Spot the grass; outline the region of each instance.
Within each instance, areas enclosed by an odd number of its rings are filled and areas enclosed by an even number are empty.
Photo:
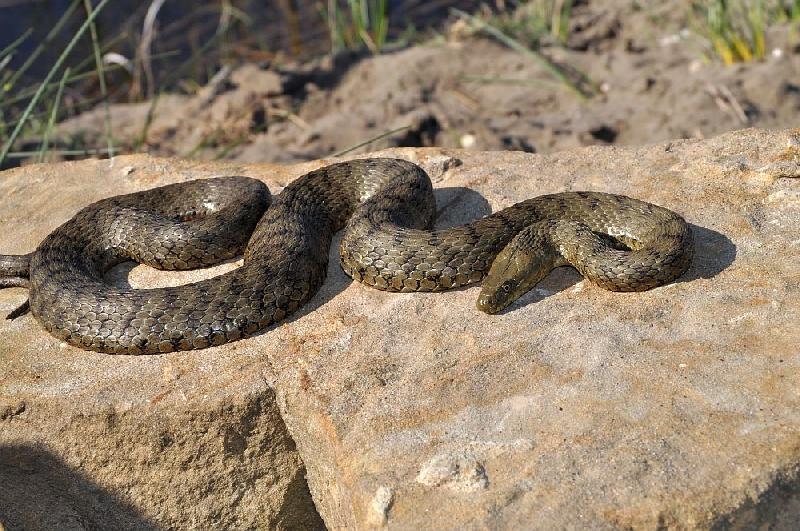
[[[80,153],[109,154],[147,149],[147,137],[162,93],[166,90],[192,94],[212,81],[218,72],[241,59],[270,61],[281,56],[271,52],[262,25],[263,5],[255,1],[220,0],[200,3],[183,17],[159,15],[161,7],[172,3],[158,0],[139,3],[131,12],[114,13],[113,26],[102,31],[110,16],[106,12],[97,28],[94,20],[109,0],[71,0],[53,20],[54,26],[31,42],[32,29],[27,30],[0,51],[0,137],[3,143],[0,155],[0,168],[8,158],[21,158],[33,152],[37,160],[45,160],[48,152],[61,154]],[[460,13],[477,31],[481,31],[539,63],[552,76],[553,81],[476,78],[471,81],[480,82],[548,84],[569,89],[584,100],[595,92],[594,85],[578,72],[553,62],[538,50],[540,41],[564,43],[569,36],[570,18],[575,0],[531,0],[521,3],[517,17],[504,26],[502,17],[488,22]],[[288,49],[300,52],[301,24],[315,23],[307,19],[317,17],[315,26],[328,35],[332,49],[366,49],[377,54],[388,45],[389,29],[389,0],[313,0],[318,10],[302,10],[294,0],[277,1],[287,20]],[[101,137],[102,146],[84,145],[82,137],[73,143],[57,138],[56,125],[61,119],[100,104],[104,107],[104,132]],[[149,113],[141,130],[128,140],[114,139],[109,104],[118,101],[138,101],[149,100]],[[30,81],[39,62],[52,50],[62,50],[49,72],[35,84]],[[216,154],[224,157],[246,139],[235,139]],[[84,57],[69,57],[80,39],[84,39],[76,50],[83,50]],[[111,65],[105,58],[112,52],[123,60]],[[23,61],[16,60],[22,47],[30,51]],[[160,57],[169,60],[156,68],[150,65]],[[312,48],[313,55],[324,51],[324,44]],[[535,46],[524,34],[538,35]],[[79,27],[72,35],[64,35],[66,28]],[[364,143],[380,140],[383,134]],[[409,26],[411,36],[416,28]]]
[[[505,34],[511,35],[528,46],[537,49],[544,41],[548,39],[560,44],[565,44],[569,36],[569,26],[574,0],[529,0],[520,4],[516,9],[509,13],[504,13],[494,17],[492,24]]]
[[[89,26],[96,72],[104,109],[104,123],[106,140],[108,153],[113,156],[114,150],[111,125],[111,115],[103,62],[96,25],[92,20]],[[85,10],[88,18],[92,16],[92,7],[91,0],[83,0]],[[48,129],[52,128],[53,122],[58,109],[57,104],[53,109],[50,122],[48,124]],[[63,89],[64,78],[59,88],[59,92],[56,97],[56,102],[60,102],[61,93]],[[68,76],[69,67],[66,72]]]
[[[539,51],[537,47],[532,47],[505,33],[501,29],[482,19],[453,8],[455,14],[467,22],[475,29],[488,35],[521,54],[531,59],[542,67],[564,87],[572,92],[583,101],[597,94],[597,88],[586,75],[573,68],[569,69],[577,75],[568,74],[565,70]]]
[[[377,141],[410,128],[408,125],[386,131],[380,134],[336,152],[331,154],[330,157],[336,158],[341,157],[360,148],[371,144]]]
[[[795,24],[800,22],[800,0],[695,0],[692,4],[692,25],[697,33],[707,41],[707,55],[718,59],[726,65],[764,59],[767,53],[767,31],[772,25],[782,22],[791,22]]]
[[[117,150],[114,146],[109,102],[111,97],[106,81],[106,74],[113,71],[128,70],[120,64],[104,64],[104,54],[118,47],[127,35],[125,31],[117,31],[106,42],[102,42],[95,23],[98,14],[109,1],[105,0],[92,7],[92,0],[73,0],[44,38],[38,42],[19,68],[12,70],[7,68],[10,60],[33,32],[29,29],[0,51],[0,138],[3,142],[0,158],[0,168],[10,158],[18,159],[27,157],[35,152],[12,152],[11,148],[19,138],[35,139],[40,134],[39,148],[35,158],[42,161],[51,147],[51,139],[55,124],[66,111],[61,107],[66,89],[78,83],[99,88],[99,98],[87,95],[75,98],[76,90],[71,91],[70,108],[79,111],[100,103],[104,108],[104,135],[106,147],[102,149],[95,148],[62,150],[58,154],[89,153],[113,155]],[[222,52],[224,36],[231,24],[241,13],[224,0],[221,9],[220,22],[212,38],[194,51],[191,57],[163,75],[162,83],[177,83],[185,79],[192,68],[209,57],[217,58]],[[69,41],[41,82],[32,86],[21,83],[27,73],[48,47],[53,48],[64,38],[62,34],[69,21],[80,17],[78,10],[82,5],[85,11],[79,29],[68,37]],[[85,34],[89,37],[91,56],[79,61],[69,60],[74,64],[67,68],[68,58]],[[153,60],[174,59],[175,52],[151,54],[149,48],[144,59],[148,73]],[[152,76],[147,76],[148,88],[154,92],[153,103],[158,100]],[[130,25],[131,19],[120,22],[120,27]],[[142,13],[135,13],[130,16],[137,21]],[[60,82],[53,79],[64,70]],[[118,99],[121,85],[117,83]],[[134,80],[129,77],[131,88]]]
[[[38,162],[43,162],[49,147],[49,139],[56,121],[64,88],[69,77],[71,68],[67,67],[64,72],[56,94],[55,99],[51,108],[49,119],[45,128],[42,139],[38,157]]]
[[[357,49],[365,46],[373,53],[378,54],[386,43],[389,26],[389,20],[387,6],[387,0],[346,0],[344,9],[338,0],[329,0],[327,6],[324,11],[326,16],[332,51],[336,52],[342,49]]]
[[[5,80],[0,88],[0,94],[4,94],[14,89],[20,80],[44,51],[50,46],[52,46],[54,41],[69,20],[80,4],[80,0],[74,0],[64,12],[57,22],[42,41],[38,43],[35,49],[26,59],[24,63]],[[22,39],[18,39],[9,47],[12,51],[21,44]]]
[[[28,28],[25,32],[2,50],[0,50],[0,72],[2,72],[10,59],[12,58],[14,53],[23,42],[32,34],[33,30],[32,28]],[[11,85],[5,81],[4,83],[0,84],[0,91],[6,92],[11,89]]]
[[[33,96],[39,87],[27,87],[21,90],[14,96],[3,100],[0,104],[0,110],[11,106],[16,103],[23,102]],[[70,68],[70,74],[65,81],[65,86],[70,86],[82,81],[96,78],[97,74],[95,70],[83,72],[78,74],[73,74],[72,71],[78,68]],[[101,103],[102,99],[84,99],[75,104],[76,109],[83,110],[90,108],[96,104]],[[51,110],[47,110],[39,112],[32,112],[28,118],[30,122],[49,116]],[[151,58],[161,60],[177,55],[176,52],[166,52],[166,53],[155,55]],[[106,73],[122,69],[123,67],[117,63],[103,67]],[[17,125],[18,121],[5,122],[0,121],[0,131],[8,127],[12,127]],[[47,91],[53,90],[58,90],[61,84],[60,82],[52,82],[46,88]]]
[[[32,151],[12,152],[12,148],[21,138],[40,141],[35,159],[44,160],[49,149],[59,148],[53,139],[55,126],[63,117],[100,104],[104,107],[104,149],[88,145],[85,152],[112,154],[116,152],[112,131],[110,103],[114,101],[138,101],[149,99],[151,104],[149,117],[139,135],[121,148],[127,150],[145,149],[148,130],[162,90],[176,90],[190,93],[203,87],[222,66],[237,62],[237,50],[271,57],[257,16],[264,8],[257,2],[234,2],[230,0],[202,3],[185,17],[168,22],[156,21],[164,0],[152,0],[144,2],[115,22],[113,34],[104,40],[94,20],[108,1],[71,0],[58,15],[51,28],[31,43],[34,28],[29,28],[0,51],[0,168],[10,158],[20,159]],[[332,48],[366,48],[377,54],[386,45],[389,29],[388,0],[318,0],[315,5],[327,7],[316,11],[301,11],[293,1],[286,0],[278,3],[287,20],[291,51],[301,53],[299,19],[324,13],[325,19],[318,19],[319,28],[327,28]],[[63,49],[44,77],[34,84],[30,83],[33,67],[43,60],[49,50]],[[161,51],[172,46],[185,49],[188,43],[191,56],[177,60],[172,53]],[[107,64],[105,58],[110,51],[126,60],[125,64]],[[160,58],[169,59],[169,68],[153,69],[151,62]],[[89,50],[89,56],[78,60],[71,56],[80,40],[78,49]],[[65,30],[77,24],[81,28],[64,37]],[[16,61],[22,48],[28,50],[24,60]],[[83,152],[79,149],[67,149],[58,153]],[[111,84],[105,78],[113,73]],[[251,7],[249,13],[239,6]],[[69,41],[67,47],[59,43]]]
[[[86,19],[60,55],[55,64],[49,71],[28,104],[16,126],[9,137],[4,144],[0,153],[0,166],[1,168],[14,143],[21,132],[28,118],[33,110],[36,106],[52,79],[61,68],[66,59],[79,40],[92,24],[99,13],[107,4],[109,0],[101,0],[96,7],[91,10]]]

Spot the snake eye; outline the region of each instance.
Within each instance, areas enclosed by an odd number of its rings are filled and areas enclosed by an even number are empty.
[[[512,289],[512,282],[510,281],[506,281],[501,285],[501,289],[506,293],[510,293]]]

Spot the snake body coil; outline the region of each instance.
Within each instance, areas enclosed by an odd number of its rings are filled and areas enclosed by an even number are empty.
[[[555,267],[569,263],[604,288],[621,291],[644,290],[673,280],[687,269],[692,255],[691,232],[683,219],[669,210],[623,196],[591,192],[569,192],[533,198],[466,225],[444,230],[430,230],[436,209],[430,177],[417,165],[397,159],[364,159],[330,165],[307,174],[288,185],[273,201],[261,181],[240,177],[215,178],[172,185],[102,200],[85,208],[50,234],[30,256],[0,256],[0,287],[25,286],[30,288],[29,305],[34,316],[55,336],[82,348],[109,353],[148,354],[202,348],[243,338],[285,318],[313,296],[324,281],[332,235],[347,224],[340,250],[342,268],[354,279],[386,291],[437,291],[478,282],[488,275],[477,306],[486,312],[498,312]],[[143,290],[116,288],[103,281],[103,274],[114,265],[130,259],[162,269],[187,269],[211,265],[243,253],[244,265],[223,275],[183,286]]]

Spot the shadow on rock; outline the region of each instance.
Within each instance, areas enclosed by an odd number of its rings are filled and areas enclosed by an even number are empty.
[[[442,229],[465,224],[492,213],[491,205],[481,194],[474,190],[464,187],[443,187],[434,190],[437,207],[437,218],[435,222],[436,229]]]
[[[695,242],[695,249],[692,264],[686,273],[673,282],[679,283],[688,282],[702,278],[712,278],[732,264],[736,256],[736,246],[729,238],[718,232],[695,225],[690,224]],[[556,269],[526,294],[498,314],[502,315],[512,312],[529,304],[533,304],[572,287],[584,278],[571,266],[564,266]]]
[[[694,239],[695,250],[692,264],[687,272],[675,282],[688,282],[702,278],[705,279],[712,278],[724,270],[734,262],[736,255],[736,246],[728,237],[718,232],[694,224],[690,224]]]
[[[442,229],[467,223],[491,213],[491,207],[486,199],[480,193],[465,187],[445,187],[434,189],[437,206],[437,218],[435,222],[435,228]],[[341,230],[334,238],[332,242],[327,271],[327,277],[323,285],[311,300],[294,313],[281,322],[255,334],[259,335],[270,331],[284,322],[292,322],[314,311],[325,304],[347,288],[353,281],[341,268],[339,261],[339,247],[342,235]],[[391,293],[392,296],[403,296],[407,294]],[[376,289],[368,286],[361,286],[365,289]],[[467,289],[475,286],[466,286],[458,289]]]
[[[306,478],[306,471],[304,467],[297,471],[291,480],[285,502],[278,513],[275,524],[277,529],[312,531],[323,531],[327,529],[320,515],[314,510],[310,511],[306,503],[312,499]]]
[[[730,513],[722,516],[715,521],[711,529],[717,531],[732,529],[736,530],[753,529],[765,529],[784,530],[797,529],[797,524],[800,520],[800,475],[796,474],[780,475],[756,500],[749,500]]]
[[[8,529],[42,530],[47,529],[121,529],[158,530],[158,526],[130,504],[107,491],[77,470],[64,463],[60,458],[43,447],[21,444],[0,446],[0,522]]]
[[[497,315],[504,315],[512,312],[530,304],[534,304],[568,289],[574,286],[583,279],[582,275],[575,269],[571,266],[563,266],[555,269],[543,279],[532,289],[499,313]]]

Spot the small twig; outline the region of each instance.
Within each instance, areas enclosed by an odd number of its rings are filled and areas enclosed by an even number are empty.
[[[330,155],[330,157],[340,157],[357,149],[372,143],[376,141],[392,135],[396,133],[410,128],[410,124],[405,126],[387,131],[381,134],[371,138],[367,140]]]
[[[146,13],[144,20],[141,40],[138,49],[137,65],[142,69],[137,68],[134,83],[135,91],[137,95],[146,94],[147,98],[152,98],[155,90],[154,76],[153,74],[151,56],[151,48],[152,42],[155,36],[155,24],[157,19],[158,13],[163,5],[165,0],[153,0]],[[143,74],[147,85],[146,90],[142,90],[140,77]]]
[[[714,100],[720,110],[729,114],[743,125],[749,124],[749,119],[738,101],[730,90],[725,85],[715,85],[709,82],[706,86],[706,91]]]
[[[217,95],[221,93],[224,87],[225,83],[227,83],[233,71],[232,67],[228,65],[223,65],[217,73],[209,80],[207,84],[198,91],[198,99],[194,104],[199,108],[203,108],[209,105]]]
[[[301,129],[308,130],[312,127],[309,123],[296,114],[288,110],[277,107],[269,107],[267,110],[268,113],[282,118],[285,118],[290,121]]]
[[[311,125],[296,114],[288,111],[285,115],[286,118],[294,124],[301,129],[306,130],[311,129]]]
[[[719,88],[724,96],[731,106],[736,116],[738,117],[742,124],[748,124],[749,120],[738,100],[733,94],[727,86],[721,85]]]

